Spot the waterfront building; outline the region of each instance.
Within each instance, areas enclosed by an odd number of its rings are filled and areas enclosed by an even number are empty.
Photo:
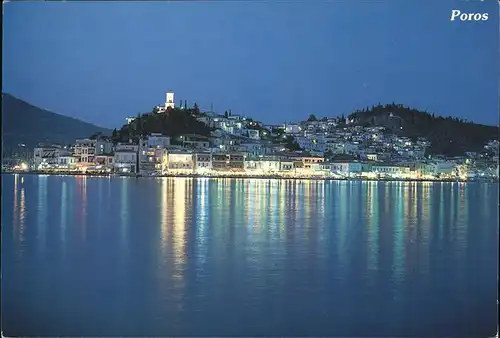
[[[111,154],[113,145],[109,140],[105,139],[81,139],[75,141],[74,151],[73,156],[77,158],[77,162],[79,167],[83,169],[94,166],[95,164],[95,156],[98,155]]]
[[[39,146],[34,149],[33,155],[34,161],[34,166],[35,170],[48,169],[54,167],[57,163],[57,159],[60,155],[62,150],[65,150],[58,145],[51,145],[49,146]]]
[[[409,166],[405,166],[384,164],[377,164],[372,166],[372,171],[376,174],[382,176],[398,178],[404,178],[410,176],[411,172],[411,168]]]
[[[372,173],[373,171],[372,169],[373,163],[367,162],[361,162],[361,172],[364,173]]]
[[[244,154],[238,153],[212,153],[212,169],[215,171],[244,171],[246,167],[245,166],[245,159]]]
[[[72,170],[76,168],[77,164],[77,158],[71,155],[67,154],[63,154],[57,157],[57,168],[60,169]]]
[[[200,174],[204,173],[209,172],[212,170],[212,157],[211,153],[207,152],[198,152],[193,154],[194,166],[194,170],[195,172]]]
[[[212,169],[216,171],[223,171],[228,169],[229,167],[229,159],[227,154],[222,152],[220,153],[213,153],[212,156]]]
[[[295,170],[295,166],[294,161],[290,160],[280,160],[280,169],[279,167],[280,172],[289,173],[293,173]]]
[[[74,150],[74,155],[77,159],[78,165],[80,167],[87,167],[93,165],[94,161],[95,154],[96,148],[96,140],[84,139],[76,140]]]
[[[323,162],[321,163],[315,163],[311,165],[311,171],[315,174],[317,174],[323,176],[330,176],[332,173],[332,169],[331,171],[332,165],[333,164]]]
[[[19,168],[23,167],[27,169],[29,169],[29,164],[22,160],[23,159],[8,157],[10,158],[3,157],[2,160],[2,169],[5,170],[10,170],[14,168]]]
[[[137,164],[138,160],[137,156],[138,150],[139,145],[128,143],[119,143],[116,147],[113,162],[114,171],[120,173],[137,173]]]
[[[167,155],[168,157],[168,169],[167,169],[169,173],[192,173],[194,168],[193,154],[192,153],[179,150],[170,150]]]
[[[245,166],[244,168],[246,172],[249,172],[256,173],[260,166],[260,162],[258,158],[247,158],[245,161]]]
[[[269,157],[264,157],[260,159],[258,168],[261,172],[265,174],[269,174],[276,173],[280,171],[280,161],[278,158],[267,156]]]
[[[167,168],[168,161],[167,156],[167,152],[166,148],[159,146],[148,146],[149,140],[141,140],[139,152],[139,172],[144,175],[161,174],[165,172]]]
[[[460,172],[456,164],[452,162],[448,161],[428,161],[430,162],[420,163],[416,164],[417,175],[421,177],[433,177],[448,176],[460,174]],[[462,176],[466,173],[462,172]],[[463,167],[460,168],[463,169]]]
[[[229,155],[228,153],[229,163],[229,169],[232,171],[244,171],[245,164],[244,166],[245,159],[244,155],[240,153],[230,153]]]
[[[325,160],[323,156],[312,156],[308,154],[302,154],[300,155],[291,157],[292,161],[293,160],[301,161],[303,165],[303,168],[307,169],[311,169],[312,164],[317,163],[321,163]]]
[[[348,161],[343,161],[341,162],[332,162],[330,163],[331,167],[330,168],[332,173],[348,177],[361,174],[363,170],[363,166],[362,163],[358,162]]]
[[[99,154],[101,155],[96,155],[94,161],[94,166],[95,170],[112,171],[114,167],[114,155],[104,155]]]

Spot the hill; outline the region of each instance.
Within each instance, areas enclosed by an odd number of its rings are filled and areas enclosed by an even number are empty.
[[[477,124],[457,118],[437,116],[433,114],[393,103],[394,104],[379,105],[356,111],[347,117],[356,125],[371,126],[383,126],[389,131],[396,134],[414,139],[418,137],[426,137],[432,144],[429,150],[429,154],[441,154],[451,156],[463,155],[467,151],[481,151],[487,141],[497,139],[499,135],[499,130],[498,126],[492,126]]]
[[[131,140],[137,141],[140,135],[147,135],[153,133],[161,133],[164,135],[170,136],[175,139],[177,137],[184,134],[196,134],[206,136],[210,136],[211,129],[204,123],[197,120],[201,115],[196,104],[195,107],[190,109],[169,109],[165,112],[161,113],[152,112],[138,115],[132,123],[123,125],[119,130],[114,130],[112,137],[115,142],[119,141],[124,142]]]
[[[96,133],[100,132],[104,135],[111,135],[111,130],[99,127],[68,116],[60,115],[37,107],[6,93],[2,93],[2,148],[4,154],[12,151],[16,152],[19,144],[24,144],[31,149],[36,146],[39,142],[48,143],[73,143],[75,139],[88,137]]]

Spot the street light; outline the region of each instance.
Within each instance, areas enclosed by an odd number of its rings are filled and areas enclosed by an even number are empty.
[[[21,143],[23,144],[18,144],[19,147],[24,148],[25,148],[25,158],[26,162],[30,163],[29,162],[28,149],[26,145],[27,144]]]

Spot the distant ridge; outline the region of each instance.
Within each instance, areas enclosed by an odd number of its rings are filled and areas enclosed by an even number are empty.
[[[19,144],[24,144],[32,150],[39,142],[50,143],[61,143],[63,144],[74,143],[75,139],[88,137],[100,131],[103,135],[111,135],[112,130],[104,128],[70,117],[58,114],[42,109],[11,95],[7,93],[2,93],[2,153],[17,150]]]

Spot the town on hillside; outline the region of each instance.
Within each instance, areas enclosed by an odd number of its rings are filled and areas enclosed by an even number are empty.
[[[481,149],[466,149],[461,153],[436,154],[430,151],[437,141],[415,134],[405,136],[400,116],[392,111],[384,111],[376,118],[383,119],[385,124],[365,123],[356,120],[356,115],[318,118],[313,114],[305,121],[284,123],[280,125],[267,125],[259,121],[227,111],[223,115],[209,111],[201,112],[197,105],[189,108],[186,100],[176,107],[173,92],[167,92],[164,104],[156,106],[151,112],[127,118],[125,124],[111,135],[92,134],[86,139],[78,139],[72,144],[40,144],[32,150],[21,144],[18,156],[3,162],[2,171],[66,174],[151,176],[217,176],[305,178],[425,180],[453,180],[498,179],[498,156],[499,142],[495,139],[479,140]],[[451,121],[456,124],[462,121]]]

